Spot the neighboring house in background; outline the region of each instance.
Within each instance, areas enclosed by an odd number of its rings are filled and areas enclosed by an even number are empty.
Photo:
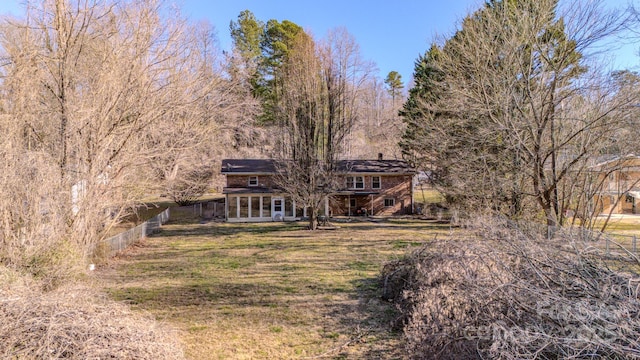
[[[603,181],[601,194],[595,198],[595,203],[601,213],[624,214],[636,214],[640,213],[640,180],[640,156],[628,155],[603,162],[598,164],[592,168],[601,174],[599,180]]]
[[[380,155],[379,160],[343,160],[337,162],[337,171],[342,174],[344,187],[337,191],[321,210],[320,215],[339,216],[374,215],[396,215],[411,214],[413,210],[413,178],[415,171],[403,160],[383,160]],[[226,202],[226,220],[232,222],[248,222],[296,220],[306,216],[306,209],[299,206],[281,189],[277,187],[274,178],[276,171],[275,161],[271,159],[224,159],[222,163],[221,173],[226,176],[226,186],[223,190]]]

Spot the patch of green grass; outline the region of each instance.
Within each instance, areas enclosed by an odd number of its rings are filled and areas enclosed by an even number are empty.
[[[371,263],[360,261],[354,261],[347,264],[347,267],[353,270],[365,271],[370,269],[374,265]]]
[[[220,257],[213,262],[214,265],[220,268],[224,269],[235,270],[249,267],[255,264],[255,260],[250,258],[234,257]]]
[[[281,326],[272,326],[268,329],[273,333],[281,333],[283,331],[283,327]]]
[[[613,233],[618,232],[636,232],[640,234],[640,223],[623,222],[615,221],[609,223],[605,231]]]
[[[367,279],[360,281],[356,282],[356,287],[361,291],[363,291],[371,293],[376,292],[379,288],[379,284],[377,280],[378,279]]]
[[[206,325],[194,325],[190,327],[189,327],[188,331],[191,332],[197,332],[206,330],[210,327]]]
[[[419,186],[414,189],[414,198],[415,202],[420,203],[428,204],[437,203],[441,203],[445,201],[444,197],[441,193],[434,189],[427,186],[420,187]]]
[[[635,232],[640,234],[640,216],[631,216],[627,215],[623,216],[615,215],[607,221],[607,227],[605,231],[610,233],[621,232]],[[595,228],[599,230],[603,226],[605,219],[603,218],[598,218],[595,223]]]
[[[398,249],[402,248],[405,249],[409,247],[415,247],[420,246],[424,244],[423,242],[410,241],[404,240],[399,240],[395,241],[392,241],[391,243],[393,247]]]
[[[323,337],[330,339],[336,339],[341,335],[337,332],[328,332],[323,334]]]

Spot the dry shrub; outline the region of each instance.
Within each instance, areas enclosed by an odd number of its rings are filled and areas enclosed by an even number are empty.
[[[50,292],[33,291],[40,288],[29,279],[0,266],[0,359],[51,359],[56,358],[79,359],[184,359],[181,345],[174,334],[158,325],[155,321],[133,313],[124,305],[109,301],[89,288],[77,286],[62,286]]]
[[[422,359],[478,359],[482,358],[513,359],[627,359],[640,358],[640,279],[636,273],[623,270],[624,260],[617,262],[615,271],[604,263],[602,253],[587,244],[564,237],[549,240],[523,232],[513,225],[484,222],[470,238],[435,240],[403,260],[390,264],[383,271],[386,298],[397,302],[401,312],[408,349],[412,357]]]
[[[6,161],[0,162],[0,264],[13,268],[19,268],[45,280],[45,286],[51,288],[73,276],[78,257],[82,260],[82,252],[75,242],[70,240],[68,221],[64,214],[65,200],[69,195],[60,191],[57,183],[41,180],[51,178],[53,174],[60,171],[54,166],[50,157],[43,153],[25,151],[19,152],[0,149],[0,158]]]

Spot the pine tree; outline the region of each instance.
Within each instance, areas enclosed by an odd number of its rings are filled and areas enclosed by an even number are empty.
[[[429,135],[430,122],[434,120],[435,115],[428,105],[438,99],[440,95],[437,83],[442,80],[443,74],[438,67],[437,61],[440,50],[435,44],[430,49],[416,60],[414,68],[414,87],[409,90],[409,96],[399,113],[405,125],[405,130],[399,145],[402,151],[404,157],[418,167],[424,167],[426,164],[424,160],[429,158],[429,153],[430,149],[426,142]]]
[[[395,108],[395,102],[396,96],[400,94],[401,90],[405,87],[402,81],[402,76],[396,71],[390,71],[384,81],[388,88],[387,90],[392,97],[392,103]]]

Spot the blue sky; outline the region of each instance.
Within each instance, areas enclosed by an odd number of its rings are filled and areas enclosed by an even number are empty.
[[[319,1],[285,0],[168,0],[183,9],[183,14],[195,21],[206,19],[216,27],[220,44],[223,50],[230,50],[229,21],[236,20],[239,12],[249,9],[259,19],[265,22],[270,19],[283,20],[290,20],[311,32],[317,38],[323,38],[328,30],[338,27],[344,27],[352,34],[359,45],[363,57],[376,63],[379,69],[378,75],[383,79],[389,71],[395,70],[401,74],[406,84],[412,76],[414,60],[428,48],[435,35],[450,35],[458,22],[464,15],[478,8],[484,2],[480,0],[349,0],[327,0]],[[640,40],[637,45],[628,45],[611,52],[614,68],[637,68],[640,63],[640,59],[636,54],[640,44]],[[19,3],[23,0],[0,0],[0,14],[10,12],[17,15],[22,13]],[[606,0],[609,6],[622,6],[629,0]]]
[[[412,76],[414,60],[429,47],[435,34],[451,34],[458,18],[464,15],[475,1],[468,0],[430,1],[420,0],[374,1],[355,0],[295,1],[289,0],[251,1],[247,0],[227,1],[216,0],[212,1],[184,0],[184,12],[194,18],[208,18],[217,28],[222,47],[229,46],[229,24],[231,20],[236,20],[239,13],[246,9],[252,11],[257,18],[265,22],[270,19],[283,20],[290,20],[311,32],[317,38],[323,38],[331,28],[344,27],[353,36],[359,45],[363,58],[376,62],[380,77],[384,77],[391,71],[398,71],[406,82]]]

